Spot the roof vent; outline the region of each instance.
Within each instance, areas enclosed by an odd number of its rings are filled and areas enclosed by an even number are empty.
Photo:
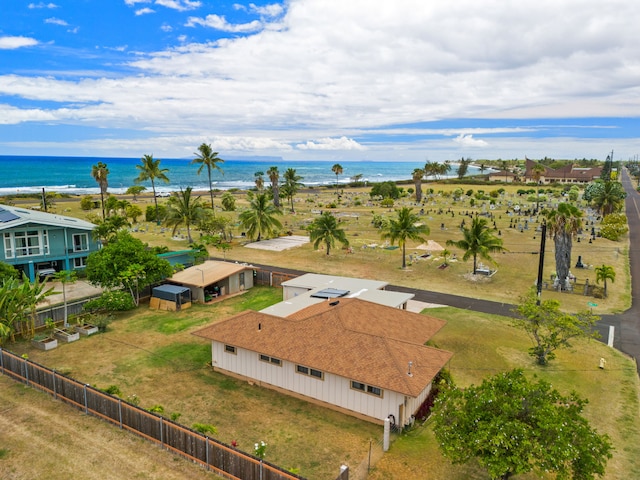
[[[412,372],[411,371],[413,364],[412,360],[411,362],[410,360],[408,363],[408,370],[407,375],[411,377],[413,376]]]
[[[261,323],[258,323],[258,331],[261,331]]]
[[[341,302],[338,300],[336,300],[329,303],[330,306],[335,306],[339,304]]]

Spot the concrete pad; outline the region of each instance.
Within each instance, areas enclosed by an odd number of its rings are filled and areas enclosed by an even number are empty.
[[[245,247],[248,248],[259,249],[273,251],[281,251],[297,247],[310,242],[308,236],[291,235],[291,236],[280,237],[266,240],[262,240],[259,242],[254,242],[246,244]]]
[[[422,302],[414,300],[409,300],[407,303],[407,311],[416,313],[420,313],[423,309],[443,307],[448,306],[439,304]]]

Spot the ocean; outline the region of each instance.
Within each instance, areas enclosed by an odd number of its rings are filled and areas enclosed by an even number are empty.
[[[92,166],[101,161],[107,164],[109,171],[108,180],[109,186],[108,191],[115,194],[123,193],[132,185],[139,172],[135,165],[141,164],[140,158],[62,157],[32,156],[0,156],[0,196],[22,193],[40,193],[43,187],[46,191],[73,194],[99,194],[99,187],[91,175]],[[318,161],[258,160],[227,160],[220,165],[224,173],[212,171],[212,188],[223,190],[234,189],[249,189],[255,186],[254,173],[261,171],[265,173],[265,187],[270,183],[265,171],[274,166],[278,167],[281,180],[287,168],[293,168],[302,179],[301,183],[307,186],[335,185],[336,176],[331,169],[336,162],[343,166],[343,173],[338,179],[341,184],[348,183],[354,175],[362,175],[361,180],[368,183],[411,179],[413,169],[424,167],[424,162]],[[206,168],[197,176],[198,164],[191,164],[191,159],[161,159],[160,167],[168,169],[169,184],[156,183],[156,192],[166,193],[190,186],[195,190],[209,190]],[[480,173],[478,168],[469,166],[468,176]],[[450,176],[455,176],[456,165],[452,165]],[[142,182],[144,186],[151,190],[150,182]]]

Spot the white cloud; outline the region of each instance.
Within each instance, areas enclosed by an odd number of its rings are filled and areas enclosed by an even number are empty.
[[[241,10],[247,12],[254,13],[265,17],[269,17],[274,18],[280,16],[284,12],[284,8],[282,4],[271,4],[260,6],[250,3],[248,7],[244,5],[240,4],[234,4],[233,7],[236,10]]]
[[[48,3],[41,2],[37,3],[30,3],[28,6],[29,9],[53,9],[58,8],[58,5],[57,5],[53,3]]]
[[[575,0],[564,2],[545,0],[512,2],[465,0],[450,2],[426,2],[418,0],[373,3],[369,0],[288,0],[279,14],[278,5],[236,7],[261,19],[237,26],[221,15],[191,16],[186,25],[213,28],[230,35],[211,43],[187,43],[183,35],[173,49],[141,54],[124,70],[102,78],[67,80],[64,73],[47,72],[48,77],[0,76],[0,95],[46,103],[54,121],[108,128],[122,128],[170,139],[190,134],[206,138],[213,131],[226,139],[230,148],[263,148],[265,152],[312,156],[336,153],[357,157],[365,147],[368,158],[423,159],[428,155],[433,159],[459,158],[467,148],[484,146],[482,154],[513,158],[522,152],[560,157],[556,152],[576,151],[567,158],[595,156],[588,151],[601,148],[609,139],[588,142],[568,138],[535,143],[540,127],[510,128],[469,128],[461,122],[450,122],[446,128],[427,128],[428,122],[437,120],[608,117],[637,118],[640,107],[640,50],[634,25],[640,23],[640,9],[627,0]],[[127,5],[182,10],[197,8],[198,2],[124,0]],[[38,45],[35,38],[0,36],[0,49]],[[21,121],[19,109],[7,112],[10,121]],[[632,149],[639,143],[634,139],[619,139]],[[424,129],[403,127],[420,123]]]
[[[160,28],[161,28],[161,30],[165,32],[169,32],[173,31],[173,27],[171,25],[167,24],[163,24]]]
[[[52,18],[48,18],[43,21],[47,24],[52,24],[62,26],[69,26],[69,24],[65,21],[64,20],[53,17]]]
[[[457,143],[464,147],[485,147],[489,145],[486,141],[478,139],[473,138],[473,134],[459,134],[453,141]]]
[[[32,38],[20,36],[4,36],[0,38],[0,50],[8,50],[26,47],[38,45],[38,41]]]
[[[308,141],[305,143],[296,145],[296,148],[303,150],[365,150],[366,148],[354,140],[344,136],[339,138],[324,138],[314,141]]]
[[[187,11],[196,9],[200,7],[201,3],[200,1],[182,0],[155,0],[155,4],[179,11]]]
[[[205,18],[195,17],[189,17],[185,26],[191,27],[198,26],[196,25],[207,27],[226,32],[243,33],[259,31],[262,27],[262,23],[256,20],[249,23],[241,24],[232,24],[228,23],[225,17],[213,14],[209,14]]]
[[[135,11],[135,15],[138,16],[144,15],[147,14],[155,13],[155,10],[151,9],[152,8],[144,7],[146,8],[142,8]]]

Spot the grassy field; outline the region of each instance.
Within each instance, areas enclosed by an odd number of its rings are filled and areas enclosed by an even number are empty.
[[[218,429],[216,438],[228,443],[236,439],[242,449],[250,450],[254,442],[262,440],[268,443],[268,460],[287,468],[295,468],[311,480],[334,478],[341,463],[357,465],[366,458],[369,440],[381,438],[380,427],[212,372],[206,365],[210,358],[210,344],[190,334],[204,324],[224,318],[247,307],[262,308],[280,299],[281,290],[256,287],[243,295],[214,305],[200,306],[178,313],[158,312],[143,307],[114,321],[106,333],[45,352],[32,349],[26,342],[10,345],[18,353],[28,353],[31,359],[101,388],[117,384],[125,398],[135,395],[146,408],[162,404],[166,414],[180,413],[179,421],[187,425],[197,422],[214,424]],[[606,480],[633,478],[640,473],[639,386],[634,361],[598,342],[578,342],[574,351],[564,351],[546,368],[537,367],[527,353],[530,340],[507,319],[450,308],[429,309],[429,314],[448,320],[447,326],[432,339],[435,346],[456,352],[448,367],[459,385],[477,384],[488,375],[518,367],[547,380],[563,393],[574,390],[591,401],[584,412],[596,429],[611,436],[616,450],[607,470]],[[41,471],[53,461],[45,456],[25,466],[30,450],[29,444],[9,441],[9,432],[25,432],[26,438],[40,435],[38,442],[45,442],[48,430],[36,425],[39,412],[48,412],[43,417],[54,416],[66,408],[40,394],[26,392],[23,386],[13,386],[5,380],[11,388],[1,388],[0,401],[9,408],[1,414],[0,449],[8,450],[0,461],[0,471],[15,472],[15,478],[30,478],[24,472]],[[426,478],[460,480],[469,478],[486,479],[486,474],[475,465],[451,466],[440,454],[428,421],[401,436],[370,474],[373,479],[416,480]],[[76,413],[65,413],[66,423],[56,420],[54,437],[57,444],[72,445],[77,441],[77,431],[92,438],[98,449],[102,445],[94,439],[106,428],[106,449],[122,437],[129,448],[139,442],[109,426],[97,426],[95,420]],[[184,462],[168,454],[162,463],[175,477],[164,476],[141,460],[139,478],[196,478]],[[149,456],[147,449],[135,448],[114,451],[135,473],[136,455]],[[87,472],[98,460],[88,457],[88,465],[73,466]],[[26,413],[29,408],[20,398],[34,402],[36,412]],[[607,359],[606,370],[597,368],[600,357]],[[69,478],[63,474],[50,478]],[[60,470],[66,474],[70,466]]]
[[[472,268],[472,262],[453,261],[444,271],[438,268],[443,261],[442,255],[434,254],[431,258],[410,261],[409,256],[416,258],[425,251],[415,249],[421,242],[407,242],[408,269],[401,270],[401,251],[365,247],[372,244],[384,245],[380,231],[371,224],[374,215],[395,216],[394,208],[384,208],[370,199],[368,187],[347,189],[339,200],[332,189],[306,190],[295,197],[295,214],[283,207],[283,231],[306,236],[306,228],[321,211],[329,208],[338,216],[352,247],[353,254],[339,248],[327,256],[323,250],[314,251],[310,244],[282,252],[276,252],[242,248],[246,239],[240,237],[242,229],[237,222],[238,213],[247,206],[246,193],[236,192],[236,212],[222,212],[217,198],[217,214],[231,218],[234,237],[231,250],[223,254],[227,259],[251,263],[259,263],[330,274],[349,272],[351,276],[384,280],[394,284],[508,303],[517,303],[518,298],[536,282],[540,247],[540,234],[535,232],[536,222],[528,223],[529,229],[520,231],[528,217],[514,215],[512,206],[519,205],[522,210],[532,205],[525,196],[517,195],[518,185],[458,185],[432,183],[423,185],[424,197],[422,205],[418,205],[409,197],[398,200],[395,207],[411,206],[417,214],[423,208],[421,217],[432,231],[427,238],[445,246],[447,240],[461,238],[459,227],[463,220],[469,226],[473,212],[492,214],[494,222],[506,249],[504,253],[494,255],[495,264],[490,265],[499,272],[491,278],[473,278],[468,275]],[[616,273],[615,283],[609,283],[609,297],[596,299],[595,314],[616,313],[626,310],[631,304],[628,258],[629,239],[627,235],[616,243],[599,237],[591,243],[585,233],[580,241],[573,241],[572,264],[576,263],[578,256],[592,268],[571,270],[579,283],[596,284],[594,266],[605,264],[613,267]],[[152,246],[166,246],[173,250],[188,248],[183,227],[174,239],[170,229],[147,222],[137,222],[134,234]],[[493,211],[487,201],[477,202],[472,207],[470,198],[456,202],[450,194],[457,188],[487,193],[504,187],[505,193],[498,196]],[[545,290],[545,298],[557,298],[566,311],[582,311],[593,298],[583,296],[581,291],[571,294]],[[99,211],[85,212],[80,209],[80,198],[58,199],[55,206],[56,212],[84,218]],[[555,269],[553,240],[547,239],[544,273],[544,280],[549,282]],[[141,196],[134,202],[144,211],[154,200],[149,196]],[[222,257],[223,253],[210,246],[209,251],[214,256]],[[461,259],[463,252],[447,247]],[[586,229],[590,231],[591,224],[585,216]],[[194,230],[193,237],[197,241],[199,234]],[[552,198],[550,205],[560,201]],[[434,194],[427,194],[428,189],[433,189]],[[30,205],[26,199],[22,204]]]
[[[257,288],[246,295],[212,306],[198,306],[178,314],[160,313],[142,309],[117,319],[106,334],[67,345],[48,353],[35,351],[25,344],[12,345],[10,349],[28,353],[32,359],[100,387],[118,384],[125,398],[135,394],[145,408],[162,404],[167,414],[179,413],[181,423],[212,423],[218,427],[218,437],[225,442],[238,441],[241,448],[249,450],[257,440],[268,442],[267,459],[284,467],[295,468],[310,479],[334,478],[341,463],[358,464],[366,457],[369,440],[382,436],[379,427],[216,374],[208,369],[209,345],[190,334],[194,329],[248,307],[261,308],[280,299],[280,293]],[[422,206],[414,206],[409,198],[395,204],[425,210],[423,218],[432,231],[428,238],[444,245],[448,239],[460,239],[459,226],[469,210],[491,212],[508,252],[494,256],[498,273],[490,279],[470,278],[471,262],[452,262],[450,267],[440,271],[441,257],[415,261],[402,271],[400,250],[363,247],[382,243],[379,232],[370,224],[374,214],[393,216],[393,210],[369,201],[368,190],[350,189],[335,208],[355,253],[337,249],[328,256],[308,245],[283,252],[243,249],[239,226],[234,229],[233,248],[225,254],[227,259],[287,267],[317,272],[383,280],[391,283],[513,304],[536,281],[540,240],[532,225],[528,231],[509,227],[508,203],[523,202],[515,193],[518,187],[507,186],[495,210],[471,207],[469,201],[454,203],[449,194],[457,185],[424,185],[436,191]],[[597,430],[611,434],[616,450],[607,470],[607,479],[639,478],[638,379],[633,361],[595,341],[578,345],[574,352],[561,352],[551,366],[539,370],[527,354],[529,340],[504,319],[447,308],[428,312],[448,320],[448,325],[433,339],[438,346],[456,353],[449,366],[458,384],[480,383],[485,376],[517,366],[551,381],[563,394],[574,389],[591,401],[585,412]],[[420,479],[424,478],[447,479],[488,478],[477,466],[452,467],[440,455],[428,423],[401,436],[371,474],[374,479]],[[599,238],[594,242],[574,242],[573,263],[580,254],[586,264],[613,266],[617,274],[615,283],[609,286],[609,299],[597,299],[596,313],[621,312],[630,306],[630,277],[628,269],[628,237],[617,243]],[[304,227],[337,197],[327,189],[297,195],[296,213],[282,216],[284,231],[305,235]],[[0,471],[20,472],[9,478],[33,478],[23,467],[27,454],[4,439],[0,431]],[[147,243],[181,250],[188,245],[157,225],[141,222],[136,234]],[[573,294],[544,291],[543,298],[557,298],[566,311],[582,310],[593,298]],[[57,212],[86,218],[79,208],[79,198],[58,200]],[[0,419],[16,431],[30,428],[29,418],[37,418],[37,412],[24,413],[25,427],[11,423],[12,417],[2,411]],[[545,279],[554,271],[553,242],[547,239]],[[596,283],[593,268],[573,271],[580,282]],[[141,460],[139,478],[173,478],[155,474]],[[56,442],[73,445],[73,429],[54,437]],[[80,430],[91,428],[83,425],[96,421],[73,413]],[[151,197],[140,197],[136,203],[143,209],[152,203]],[[0,402],[9,390],[9,400],[17,390],[0,388]],[[140,447],[125,454],[131,466]],[[598,369],[599,357],[607,358],[607,370]],[[417,243],[409,243],[407,253],[418,254]],[[242,193],[237,195],[239,210],[247,204]],[[42,412],[51,401],[45,400],[36,403]],[[187,467],[172,458],[178,472]],[[493,186],[462,187],[491,191]],[[236,218],[238,211],[217,214]],[[222,253],[210,247],[210,254],[222,257]],[[194,478],[190,470],[180,478]]]

